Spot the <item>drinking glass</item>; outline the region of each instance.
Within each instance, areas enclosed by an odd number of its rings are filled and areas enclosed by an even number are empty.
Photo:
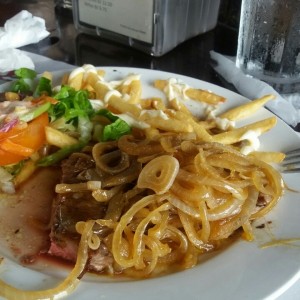
[[[300,91],[300,0],[242,0],[239,31],[236,65],[246,73],[264,81],[268,83],[281,93],[291,93]]]

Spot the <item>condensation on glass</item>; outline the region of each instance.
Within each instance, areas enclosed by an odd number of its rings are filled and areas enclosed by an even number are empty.
[[[282,1],[276,0],[242,0],[237,56],[236,65],[246,73],[267,82],[271,85],[278,91],[282,93],[291,93],[300,91],[300,45],[299,41],[300,33],[300,0],[286,0]]]

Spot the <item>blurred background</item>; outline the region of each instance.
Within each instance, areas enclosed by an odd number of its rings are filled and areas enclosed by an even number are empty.
[[[98,66],[118,66],[154,69],[181,74],[216,84],[235,91],[234,87],[226,82],[213,70],[209,52],[213,50],[222,54],[232,56],[236,56],[240,9],[241,5],[241,0],[220,0],[219,13],[216,27],[209,31],[189,39],[179,45],[172,50],[160,57],[154,57],[130,47],[117,43],[113,41],[79,32],[74,25],[74,20],[72,10],[63,8],[55,5],[55,1],[51,0],[0,0],[0,26],[4,25],[6,20],[12,17],[23,9],[29,11],[35,16],[39,16],[45,20],[47,30],[51,33],[48,37],[36,44],[31,44],[20,49],[45,56],[55,60],[62,61],[74,65],[80,65],[88,63]]]
[[[0,0],[0,26],[4,25],[5,21],[24,9],[26,9],[34,15],[45,19],[47,30],[51,33],[49,37],[38,44],[24,47],[21,49],[33,52],[73,64],[79,65],[87,62],[99,65],[116,65],[116,56],[120,65],[126,65],[133,64],[139,67],[159,67],[163,60],[167,60],[167,65],[173,59],[182,54],[179,47],[189,49],[193,52],[202,47],[206,47],[206,50],[214,49],[222,53],[233,56],[236,54],[237,34],[239,19],[241,0],[221,0],[220,5],[218,23],[215,29],[195,37],[185,42],[184,45],[180,45],[170,52],[164,55],[163,59],[158,58],[154,58],[124,46],[96,37],[80,33],[75,29],[73,17],[71,10],[55,6],[55,1],[51,0]],[[192,53],[187,52],[190,57]]]

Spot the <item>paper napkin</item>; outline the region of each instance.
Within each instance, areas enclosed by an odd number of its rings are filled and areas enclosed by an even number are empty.
[[[45,20],[39,17],[33,16],[29,11],[23,10],[10,19],[6,21],[4,27],[0,27],[0,72],[6,72],[22,67],[34,68],[34,65],[30,57],[16,48],[20,47],[38,42],[46,37],[50,34],[46,29],[45,24]]]
[[[300,94],[286,95],[281,95],[277,92],[268,84],[251,76],[244,74],[235,64],[235,60],[224,56],[212,50],[210,53],[211,58],[217,63],[213,67],[217,73],[218,73],[228,82],[234,85],[238,92],[242,95],[249,99],[253,99],[261,97],[268,94],[272,94],[276,96],[276,99],[267,103],[266,107],[288,124],[292,126],[296,126],[300,121]]]

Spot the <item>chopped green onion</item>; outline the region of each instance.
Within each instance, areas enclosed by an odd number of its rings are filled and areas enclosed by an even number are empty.
[[[27,93],[32,92],[32,87],[31,87],[33,79],[36,77],[37,73],[33,70],[26,68],[22,68],[15,70],[15,74],[18,78],[17,80],[13,82],[11,86],[10,91],[18,93]]]
[[[22,78],[19,79],[13,82],[10,88],[10,91],[17,93],[26,93],[31,92],[31,86]]]
[[[51,80],[45,77],[41,77],[39,80],[38,84],[33,94],[34,97],[38,97],[44,94],[51,96],[52,95],[52,91]]]
[[[67,157],[74,152],[80,151],[86,144],[81,142],[80,143],[65,147],[60,149],[54,153],[44,157],[37,161],[37,166],[44,167],[50,166],[55,164],[59,162],[63,159]]]
[[[37,75],[37,74],[34,70],[26,68],[22,68],[15,70],[15,74],[18,78],[22,78],[25,79],[23,78],[34,79]]]

